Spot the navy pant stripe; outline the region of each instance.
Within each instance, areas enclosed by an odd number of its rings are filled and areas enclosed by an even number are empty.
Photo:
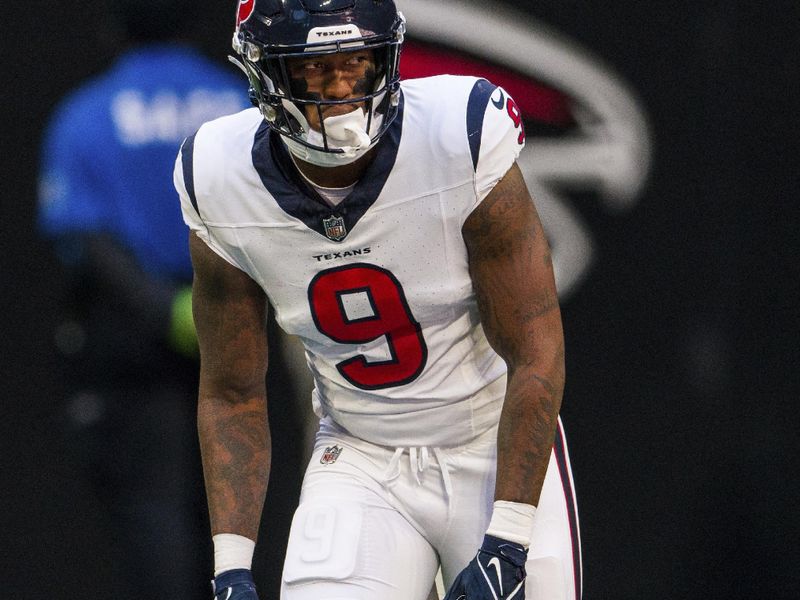
[[[572,479],[566,452],[566,440],[561,422],[559,419],[554,446],[555,455],[561,478],[567,510],[572,544],[573,568],[575,587],[575,600],[580,600],[582,593],[582,563],[577,509]]]

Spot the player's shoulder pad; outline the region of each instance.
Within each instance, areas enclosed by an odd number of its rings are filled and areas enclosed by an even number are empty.
[[[467,113],[467,132],[474,169],[477,171],[484,158],[498,152],[511,154],[516,158],[524,146],[525,136],[521,113],[512,97],[502,88],[484,79],[477,82],[471,91]]]
[[[445,143],[452,144],[452,140],[466,140],[473,170],[477,171],[483,157],[489,157],[498,151],[512,154],[515,159],[524,145],[525,138],[521,114],[512,97],[502,88],[483,78],[468,76],[441,75],[403,81],[403,91],[409,104],[422,106],[424,110],[420,111],[427,121],[425,130],[432,132],[439,131],[445,135],[437,136]]]
[[[405,105],[403,119],[404,137],[407,130],[418,132],[427,147],[432,149],[435,156],[444,157],[450,162],[457,157],[463,158],[466,167],[470,162],[470,153],[466,128],[472,90],[482,80],[476,77],[447,75],[439,75],[416,79],[404,80],[402,84]]]
[[[202,200],[212,200],[222,193],[226,178],[231,171],[249,164],[254,134],[263,119],[257,108],[251,108],[229,115],[223,116],[203,124],[196,133],[188,137],[182,144],[179,157],[181,168],[181,183],[193,207],[202,219]]]
[[[484,198],[511,167],[519,156],[525,144],[525,135],[521,112],[516,103],[508,92],[484,79],[477,82],[471,90],[467,112],[467,134],[475,177],[477,194],[480,199]]]
[[[415,79],[403,80],[402,87],[406,102],[413,107],[420,105],[422,109],[420,113],[437,120],[449,115],[463,115],[469,100],[470,92],[477,82],[484,81],[476,77],[468,76],[438,75]]]

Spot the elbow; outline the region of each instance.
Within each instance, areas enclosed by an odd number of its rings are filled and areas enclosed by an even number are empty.
[[[509,380],[516,378],[522,378],[534,386],[540,386],[552,393],[559,393],[563,390],[565,379],[565,356],[563,338],[559,337],[548,344],[539,344],[536,350],[524,353],[518,356],[508,356],[504,358],[507,365]]]
[[[226,407],[235,407],[265,400],[266,396],[266,386],[265,377],[238,377],[230,375],[222,379],[201,377],[199,389],[199,405]]]
[[[541,413],[557,416],[560,410],[563,396],[565,380],[563,357],[543,364],[535,361],[513,366],[509,364],[508,377],[508,391],[506,401],[516,398],[520,405],[519,409],[523,411],[534,410]]]

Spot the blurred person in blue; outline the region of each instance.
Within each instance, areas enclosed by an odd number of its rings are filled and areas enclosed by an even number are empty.
[[[161,597],[176,599],[203,598],[207,529],[194,414],[198,362],[191,308],[192,269],[188,249],[188,236],[172,184],[172,162],[182,140],[206,120],[241,110],[249,103],[234,69],[211,61],[180,38],[190,3],[185,0],[116,0],[107,6],[120,35],[121,53],[107,70],[72,92],[59,103],[45,132],[40,177],[39,229],[50,240],[65,269],[63,317],[54,337],[65,360],[64,418],[68,442],[106,513],[103,517],[111,525],[109,545],[119,556],[119,597],[141,597],[141,589],[158,589]]]

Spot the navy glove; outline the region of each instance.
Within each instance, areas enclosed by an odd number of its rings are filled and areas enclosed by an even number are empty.
[[[212,582],[215,600],[258,600],[256,589],[250,570],[246,569],[232,569],[219,574]]]
[[[526,577],[525,564],[527,557],[527,550],[518,543],[508,541],[486,534],[483,544],[475,557],[457,577],[443,600],[525,600],[524,582]]]

